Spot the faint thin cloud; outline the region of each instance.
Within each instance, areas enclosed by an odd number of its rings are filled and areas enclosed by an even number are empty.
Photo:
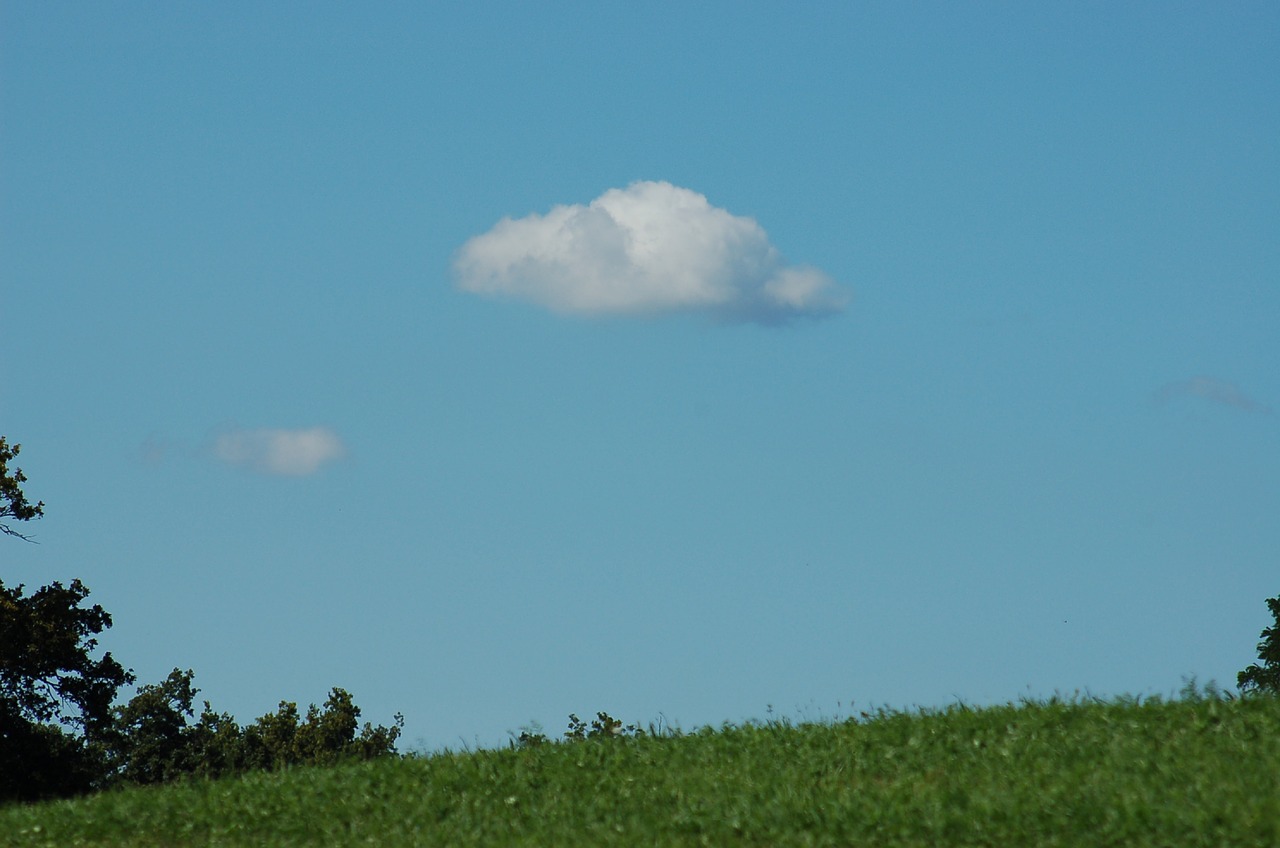
[[[1232,382],[1212,377],[1202,375],[1164,385],[1155,393],[1154,402],[1164,404],[1178,397],[1192,396],[1202,398],[1219,404],[1254,413],[1267,414],[1271,412],[1271,408],[1248,395]]]
[[[532,214],[518,219],[504,218],[487,232],[469,239],[458,251],[453,266],[458,288],[471,293],[525,300],[561,313],[580,315],[650,315],[699,312],[722,320],[780,324],[795,318],[827,316],[844,309],[849,294],[817,268],[786,264],[758,222],[711,205],[702,194],[664,182],[640,181],[621,189],[611,189],[589,203],[555,206],[546,215]]]
[[[223,433],[214,440],[213,454],[224,462],[263,474],[285,476],[304,476],[316,473],[325,465],[346,455],[346,447],[336,433],[324,426],[302,429],[234,429]]]
[[[153,433],[139,446],[136,456],[143,464],[150,466],[158,466],[166,462],[174,449],[172,442],[164,437]]]

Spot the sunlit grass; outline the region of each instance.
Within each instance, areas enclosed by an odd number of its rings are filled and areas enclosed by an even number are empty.
[[[1280,845],[1280,698],[1228,699],[1193,694],[1178,701],[1049,701],[980,709],[960,707],[921,713],[882,712],[856,720],[824,724],[767,723],[636,738],[596,739],[250,775],[240,779],[121,791],[73,801],[0,809],[0,844],[31,845],[793,845],[1152,845]]]

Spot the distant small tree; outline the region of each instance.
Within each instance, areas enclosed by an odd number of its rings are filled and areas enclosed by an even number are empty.
[[[116,720],[110,736],[108,763],[113,779],[130,783],[151,784],[167,782],[199,770],[202,743],[199,725],[191,726],[187,720],[194,716],[193,701],[199,690],[193,686],[193,672],[174,669],[162,683],[142,686],[131,700],[114,710]]]
[[[580,741],[588,739],[605,739],[623,737],[643,737],[646,733],[634,724],[624,725],[622,721],[613,717],[606,712],[600,711],[595,719],[588,723],[574,714],[570,714],[568,728],[564,735],[565,740]]]
[[[1252,664],[1238,674],[1237,683],[1242,693],[1268,693],[1280,695],[1280,596],[1265,600],[1274,620],[1273,625],[1261,631],[1261,640],[1257,646],[1258,657],[1262,664]]]
[[[265,715],[244,729],[243,735],[246,758],[250,767],[267,769],[301,765],[328,765],[347,759],[372,759],[397,753],[395,745],[403,727],[403,717],[397,714],[393,727],[374,726],[366,722],[362,729],[358,721],[361,711],[347,691],[334,687],[321,710],[313,704],[309,706],[305,719],[301,719],[296,703],[281,702],[276,712]]]

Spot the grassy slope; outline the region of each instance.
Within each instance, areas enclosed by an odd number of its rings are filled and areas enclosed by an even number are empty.
[[[1233,700],[1193,698],[1177,702],[1041,703],[973,710],[958,707],[927,714],[884,713],[868,720],[830,725],[754,725],[702,731],[682,736],[600,740],[253,775],[243,779],[109,793],[76,801],[0,809],[0,844],[29,845],[846,845],[1280,845],[1280,697]]]

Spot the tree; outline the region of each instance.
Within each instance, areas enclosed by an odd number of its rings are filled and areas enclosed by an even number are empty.
[[[112,705],[119,687],[133,682],[134,676],[108,653],[95,660],[96,636],[111,626],[111,617],[99,605],[81,606],[89,591],[78,579],[66,587],[57,581],[26,596],[22,584],[8,589],[0,582],[0,798],[31,799],[74,794],[88,790],[99,783],[101,742],[109,735],[113,724]]]
[[[96,637],[112,625],[111,617],[98,605],[82,606],[89,590],[77,579],[68,586],[56,581],[26,596],[23,584],[8,588],[0,580],[0,800],[62,796],[83,792],[97,784],[102,775],[99,744],[112,724],[111,705],[119,687],[134,679],[109,653],[95,660]],[[0,518],[29,521],[43,516],[43,502],[29,503],[20,485],[27,479],[21,470],[8,468],[21,449],[0,436]],[[2,533],[27,540],[27,536],[0,522]]]
[[[1252,664],[1238,674],[1237,683],[1242,693],[1268,693],[1280,695],[1280,596],[1265,601],[1274,619],[1273,625],[1261,631],[1261,640],[1257,646],[1258,657],[1263,665]]]
[[[164,783],[197,771],[200,749],[199,726],[192,728],[186,720],[194,714],[192,703],[197,690],[192,684],[193,672],[174,669],[162,683],[143,686],[127,704],[114,708],[115,720],[108,745],[108,768],[114,780],[140,784]]]
[[[21,470],[15,468],[11,475],[8,464],[17,456],[21,448],[19,444],[8,445],[5,437],[0,436],[0,519],[9,518],[19,521],[30,521],[43,515],[43,501],[33,505],[27,500],[20,485],[27,479]],[[8,524],[0,520],[0,533],[17,537],[29,541],[28,537],[11,528]]]
[[[361,711],[347,691],[336,687],[331,690],[322,710],[312,703],[303,720],[295,703],[282,701],[276,712],[262,716],[252,725],[245,727],[241,736],[242,768],[269,769],[307,765],[329,765],[348,759],[366,760],[396,754],[395,744],[402,730],[403,718],[397,713],[393,727],[375,726],[366,722],[362,729],[358,721]]]

